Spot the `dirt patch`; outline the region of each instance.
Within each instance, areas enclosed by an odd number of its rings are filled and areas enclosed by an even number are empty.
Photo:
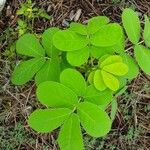
[[[0,133],[2,133],[0,136],[0,149],[4,150],[6,149],[35,150],[58,149],[56,143],[57,131],[50,134],[43,134],[45,135],[38,134],[29,128],[26,120],[29,114],[37,107],[41,107],[37,101],[35,95],[35,87],[33,82],[20,87],[12,85],[10,81],[10,77],[13,69],[16,63],[19,59],[16,55],[14,46],[15,42],[18,37],[18,19],[23,18],[22,16],[17,16],[16,11],[20,8],[20,4],[25,2],[25,0],[8,0],[0,17],[0,52],[1,50],[0,59]],[[113,149],[124,150],[148,150],[150,146],[150,105],[150,78],[142,73],[132,83],[124,94],[118,98],[119,107],[117,116],[115,122],[114,120],[113,128],[109,135],[105,138],[94,139],[86,135],[84,136],[86,148],[86,150],[93,150],[104,149],[109,150]],[[137,0],[139,1],[132,0],[128,1],[124,0],[120,1],[116,0],[54,0],[49,1],[45,0],[35,0],[35,7],[42,8],[53,18],[48,21],[37,17],[33,22],[32,27],[32,32],[41,33],[47,28],[53,26],[57,26],[64,28],[72,21],[74,21],[86,23],[87,20],[93,16],[101,15],[105,15],[109,17],[111,21],[121,22],[120,15],[124,7],[132,7],[138,11],[142,19],[142,14],[150,14],[150,4],[149,0]]]

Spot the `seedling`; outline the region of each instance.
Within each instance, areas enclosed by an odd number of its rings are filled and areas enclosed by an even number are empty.
[[[62,30],[55,28],[51,28],[45,31],[43,35],[41,44],[34,35],[30,34],[23,35],[17,42],[16,49],[18,54],[24,55],[26,61],[23,60],[15,69],[12,75],[12,81],[14,84],[21,85],[26,83],[35,77],[35,81],[38,87],[36,94],[38,99],[42,104],[47,106],[47,109],[36,109],[29,117],[28,123],[31,127],[38,132],[45,133],[50,132],[59,127],[60,127],[60,132],[58,138],[58,143],[61,149],[62,150],[84,150],[81,127],[82,126],[86,133],[94,137],[101,137],[106,135],[110,130],[113,121],[117,112],[117,103],[116,98],[127,89],[127,81],[129,82],[138,76],[139,72],[139,66],[145,73],[150,75],[150,50],[147,48],[150,47],[150,22],[147,16],[145,16],[145,24],[143,36],[143,40],[139,43],[141,29],[138,15],[132,9],[125,9],[122,15],[123,25],[130,41],[134,44],[134,53],[136,60],[128,54],[126,52],[125,37],[126,37],[122,28],[118,23],[109,23],[109,19],[104,16],[97,16],[89,20],[87,25],[83,25],[79,23],[71,23],[69,28]],[[111,104],[111,109],[110,118],[105,110]],[[78,71],[85,70],[82,74]],[[145,45],[141,45],[141,43],[145,43]]]
[[[117,76],[123,76],[128,73],[128,67],[123,61],[122,57],[121,57],[117,55],[113,55],[109,56],[109,55],[107,56],[103,56],[99,61],[98,65],[98,69],[95,70],[90,73],[89,78],[88,78],[90,83],[93,84],[96,88],[97,89],[101,91],[106,90],[104,89],[108,88],[113,91],[117,91],[119,88],[120,84],[118,78],[117,80]]]
[[[35,130],[39,132],[45,133],[50,132],[55,129],[61,126],[60,132],[58,138],[58,142],[61,149],[68,150],[72,149],[74,150],[79,149],[83,149],[82,133],[81,132],[80,123],[89,135],[96,137],[100,137],[106,135],[110,131],[112,122],[110,118],[106,112],[101,108],[101,104],[107,104],[111,101],[112,97],[112,91],[106,91],[101,93],[92,86],[87,87],[86,82],[82,75],[77,71],[73,69],[65,69],[60,75],[60,83],[55,82],[51,81],[44,82],[39,85],[37,89],[37,96],[40,102],[50,108],[45,109],[39,109],[35,111],[30,115],[28,123]],[[105,98],[102,97],[105,95]]]

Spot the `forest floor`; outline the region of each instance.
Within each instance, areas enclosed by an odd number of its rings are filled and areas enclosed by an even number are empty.
[[[33,6],[42,10],[47,13],[41,18],[36,10],[31,17],[26,14],[26,9],[23,15],[16,12],[21,9],[21,5],[27,0],[8,0],[3,10],[0,15],[0,150],[57,150],[58,148],[56,141],[57,137],[57,130],[50,134],[38,134],[29,128],[27,124],[27,117],[33,110],[39,106],[35,96],[35,86],[33,82],[31,82],[23,86],[14,86],[10,81],[12,71],[19,59],[15,52],[15,43],[19,35],[26,32],[30,32],[40,34],[49,27],[54,26],[64,28],[72,21],[85,22],[93,16],[101,15],[105,15],[109,17],[111,21],[121,22],[121,13],[124,7],[131,7],[139,12],[142,21],[143,19],[143,14],[150,14],[150,0],[35,0],[35,5]],[[118,104],[119,106],[116,118],[111,131],[105,138],[92,138],[88,135],[84,135],[85,149],[90,150],[149,150],[150,148],[150,77],[141,72],[137,78],[129,84],[128,88],[124,94],[118,98]]]

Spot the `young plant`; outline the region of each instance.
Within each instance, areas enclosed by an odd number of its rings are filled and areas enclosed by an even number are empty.
[[[21,7],[17,10],[17,15],[18,15],[20,19],[18,21],[18,27],[17,27],[19,34],[19,36],[21,36],[26,33],[29,32],[33,32],[33,28],[34,20],[38,18],[42,18],[46,20],[50,20],[51,19],[51,15],[50,17],[43,8],[37,8],[35,5],[37,4],[31,0],[27,0],[25,3],[21,3]]]
[[[60,132],[58,138],[58,142],[61,150],[84,150],[83,145],[81,125],[88,134],[94,137],[100,137],[105,135],[109,132],[117,110],[117,103],[116,98],[127,89],[127,81],[130,81],[137,77],[139,73],[139,68],[133,57],[126,53],[125,47],[125,36],[122,27],[117,23],[109,23],[109,19],[104,16],[97,16],[89,20],[87,25],[83,25],[79,23],[71,23],[69,28],[64,30],[60,30],[56,28],[51,28],[45,31],[42,37],[41,45],[34,35],[28,34],[21,37],[17,42],[16,49],[18,54],[25,55],[25,59],[31,58],[30,60],[22,61],[15,69],[12,75],[12,82],[17,85],[21,85],[31,80],[35,75],[35,81],[38,86],[36,94],[38,99],[42,104],[47,106],[47,109],[36,109],[30,116],[28,122],[31,127],[35,130],[42,133],[50,132],[59,127],[60,127]],[[130,41],[134,44],[134,55],[140,67],[145,73],[150,74],[150,50],[147,48],[150,47],[150,22],[147,16],[145,16],[145,24],[143,36],[143,41],[139,42],[141,29],[138,16],[132,9],[125,9],[122,15],[123,25]],[[78,65],[78,70],[84,70],[85,78],[79,72],[72,68]],[[111,103],[111,109],[110,118],[105,111]],[[87,85],[85,79],[90,70],[88,81],[91,85]],[[141,43],[145,43],[145,45],[141,45]]]
[[[83,150],[83,144],[82,133],[80,125],[80,122],[86,132],[90,135],[94,137],[101,137],[106,135],[110,131],[112,122],[110,118],[107,113],[103,109],[102,105],[107,105],[111,102],[112,98],[112,91],[108,90],[100,92],[93,87],[95,86],[87,86],[85,80],[81,74],[77,71],[73,69],[65,69],[60,75],[60,83],[55,82],[51,81],[44,82],[39,85],[36,92],[38,98],[40,102],[48,107],[47,109],[38,109],[33,112],[30,116],[28,122],[31,127],[35,130],[41,133],[45,133],[50,132],[61,126],[60,131],[58,138],[58,142],[61,150]]]
[[[57,28],[49,28],[43,33],[42,38],[42,46],[36,37],[32,34],[26,34],[19,38],[19,39],[16,44],[16,52],[21,55],[25,56],[26,59],[21,61],[15,68],[13,74],[12,72],[12,76],[11,80],[13,84],[20,85],[27,83],[29,81],[35,76],[35,81],[37,85],[44,81],[53,80],[53,81],[57,81],[59,80],[60,68],[59,51],[53,46],[52,41],[53,34],[59,31],[59,29]]]
[[[123,76],[128,73],[128,67],[123,61],[122,57],[117,55],[105,55],[107,56],[103,56],[99,61],[97,69],[91,72],[88,79],[91,84],[94,84],[95,88],[101,91],[106,90],[104,89],[108,88],[113,91],[117,91],[119,89],[120,85],[119,80],[117,79],[117,75],[118,77]]]
[[[46,12],[44,9],[42,9],[35,7],[35,4],[37,3],[33,2],[31,1],[33,0],[27,0],[26,2],[21,4],[21,8],[17,11],[17,15],[23,15],[29,19],[31,19],[31,20],[36,18],[41,17],[49,20],[51,18]]]

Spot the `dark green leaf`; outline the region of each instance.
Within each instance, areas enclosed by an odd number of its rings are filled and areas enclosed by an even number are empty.
[[[32,59],[31,59],[27,61],[23,61],[16,66],[13,73],[12,74],[11,80],[13,84],[20,85],[24,84],[32,79],[33,77],[43,65],[45,61],[45,59],[43,58],[34,58]]]
[[[26,34],[21,37],[19,39],[16,44],[16,49],[18,54],[29,56],[34,57],[40,57],[45,55],[45,51],[41,45],[40,44],[37,38],[32,34]]]

